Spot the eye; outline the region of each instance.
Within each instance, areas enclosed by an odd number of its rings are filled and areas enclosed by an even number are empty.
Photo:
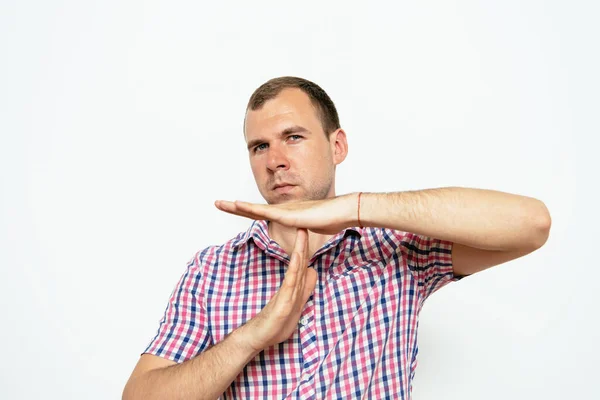
[[[260,144],[254,147],[254,151],[255,153],[259,151],[264,150],[268,147],[265,146],[269,146],[265,143],[261,143],[263,144]]]
[[[299,139],[302,139],[302,136],[298,135],[290,135],[289,138],[293,141],[295,141]]]

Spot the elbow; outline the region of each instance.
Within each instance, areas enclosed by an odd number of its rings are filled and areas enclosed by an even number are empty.
[[[134,400],[131,389],[130,388],[129,381],[125,386],[125,387],[122,394],[122,400]]]
[[[549,237],[552,221],[549,211],[546,206],[543,202],[539,201],[539,206],[536,217],[534,220],[534,232],[533,236],[534,240],[533,242],[534,249],[538,249],[542,247],[547,241]]]
[[[123,390],[122,396],[122,400],[136,400],[142,397],[135,394],[138,392],[135,387],[135,380],[133,379],[129,379],[125,386]]]

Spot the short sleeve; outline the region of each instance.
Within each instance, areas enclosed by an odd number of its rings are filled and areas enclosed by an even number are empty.
[[[453,271],[452,256],[452,250],[453,242],[429,237],[413,233],[401,232],[399,235],[399,243],[397,249],[405,260],[407,265],[417,282],[422,300],[423,301],[433,293],[449,283],[457,281],[464,277],[455,275]]]
[[[170,296],[156,335],[142,354],[146,353],[154,355],[180,363],[192,358],[209,347],[212,341],[209,328],[205,304],[203,304],[202,281],[202,275],[200,265],[199,252],[188,263],[186,270],[179,280]]]

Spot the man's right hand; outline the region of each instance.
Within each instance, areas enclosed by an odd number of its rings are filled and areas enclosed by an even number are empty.
[[[316,284],[317,275],[315,271],[307,266],[308,250],[308,233],[306,229],[299,229],[291,259],[281,287],[268,303],[257,315],[220,342],[191,359],[176,365],[173,361],[149,354],[142,355],[123,392],[123,399],[157,399],[176,398],[213,399],[222,394],[250,360],[265,349],[288,339],[295,331],[303,309]]]
[[[308,233],[306,229],[298,229],[295,244],[290,262],[281,286],[269,302],[257,315],[242,326],[241,330],[246,341],[251,348],[258,352],[287,340],[296,331],[303,308],[316,285],[317,275],[315,270],[308,267]]]

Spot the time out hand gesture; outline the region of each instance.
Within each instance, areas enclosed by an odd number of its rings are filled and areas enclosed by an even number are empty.
[[[284,225],[308,229],[319,234],[335,234],[348,227],[357,226],[358,209],[360,197],[355,193],[322,200],[302,201],[268,205],[251,203],[239,201],[234,202],[221,200],[215,201],[215,206],[221,210],[233,214],[253,219],[263,219],[276,222]]]
[[[315,270],[307,267],[308,261],[308,232],[304,229],[298,229],[291,259],[282,284],[276,293],[260,312],[243,326],[249,345],[257,352],[287,340],[295,331],[303,309],[316,284],[317,275]]]

